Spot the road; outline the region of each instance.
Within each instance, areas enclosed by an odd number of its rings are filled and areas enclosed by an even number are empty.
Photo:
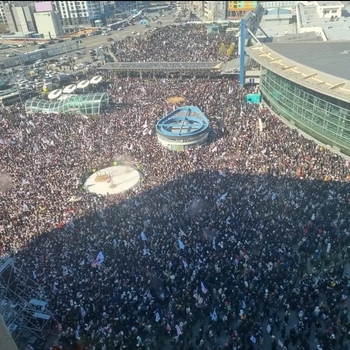
[[[126,27],[122,30],[118,31],[112,31],[110,36],[103,36],[101,35],[89,37],[82,39],[82,46],[89,49],[98,47],[103,44],[108,44],[107,38],[112,38],[114,41],[122,39],[128,36],[133,36],[132,32],[143,34],[145,31],[154,29],[155,27],[159,27],[175,23],[174,22],[174,18],[172,14],[167,14],[166,17],[161,17],[155,22],[151,21],[151,28],[145,28],[145,26],[138,23],[134,25]],[[157,25],[158,20],[162,22],[161,26]]]
[[[133,36],[132,32],[143,34],[147,30],[153,29],[156,27],[160,27],[157,23],[159,19],[162,23],[161,27],[162,26],[168,25],[174,23],[174,19],[173,12],[169,13],[165,13],[165,17],[159,17],[156,22],[150,21],[151,27],[150,29],[141,24],[137,21],[135,25],[129,26],[119,31],[112,31],[110,36],[104,36],[100,35],[88,37],[80,39],[82,42],[79,49],[85,48],[89,49],[96,48],[103,44],[105,45],[108,44],[107,38],[112,38],[114,41],[122,39],[128,36]],[[27,45],[19,48],[10,48],[0,51],[0,60],[3,58],[7,58],[7,54],[11,53],[22,54],[26,52],[30,52],[36,50],[38,46],[27,43]],[[57,45],[63,45],[61,44],[54,44],[49,46],[53,48]],[[12,42],[4,40],[4,44],[9,44]],[[149,14],[149,19],[156,15],[154,14]]]

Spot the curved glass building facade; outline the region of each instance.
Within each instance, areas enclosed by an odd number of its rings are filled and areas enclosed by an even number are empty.
[[[36,98],[26,101],[25,108],[27,113],[42,113],[65,114],[69,113],[89,115],[98,115],[108,108],[109,101],[109,97],[107,93],[96,93],[94,94],[69,95],[64,99],[53,101]]]
[[[313,90],[309,89],[294,82],[273,72],[267,68],[261,67],[260,90],[265,100],[278,114],[292,122],[299,128],[319,140],[327,144],[338,147],[346,154],[350,154],[350,103],[331,97]]]

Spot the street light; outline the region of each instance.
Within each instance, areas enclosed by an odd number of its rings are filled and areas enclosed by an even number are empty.
[[[17,26],[21,28],[21,31],[22,37],[26,39],[25,35],[24,34],[23,28],[21,24],[17,24],[19,25]],[[27,40],[24,40],[25,44],[25,47],[27,55],[28,55]]]

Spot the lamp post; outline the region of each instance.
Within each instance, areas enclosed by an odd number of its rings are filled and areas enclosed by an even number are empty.
[[[18,87],[18,80],[17,76],[14,75],[13,68],[10,68],[10,72],[11,70],[13,80],[16,82],[17,88],[19,90]],[[20,91],[19,92],[18,90],[20,102],[23,103],[22,97]]]
[[[18,26],[21,30],[22,37],[26,40],[24,40],[25,44],[25,49],[28,56],[27,39],[26,41],[27,37],[25,37],[22,25],[20,24],[18,24]]]

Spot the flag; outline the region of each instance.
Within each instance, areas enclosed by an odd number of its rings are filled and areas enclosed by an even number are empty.
[[[206,294],[208,291],[204,285],[202,281],[201,284],[201,289],[204,294]]]
[[[100,251],[97,256],[95,261],[92,263],[92,267],[99,267],[103,262],[105,259],[105,258],[102,252]]]
[[[182,260],[184,268],[187,268],[188,266],[188,264],[183,260]]]
[[[280,340],[278,340],[278,345],[282,347],[283,349],[284,345],[283,342]]]
[[[216,204],[220,204],[221,201],[225,200],[228,194],[228,192],[225,193],[219,197],[219,198],[216,202]]]
[[[149,250],[148,251],[145,247],[143,250],[143,254],[144,256],[149,255],[150,255]]]
[[[213,249],[216,250],[216,242],[215,237],[213,237],[212,244]]]
[[[185,236],[186,236],[186,235],[182,229],[180,227],[180,233],[179,231],[180,237]]]
[[[210,314],[211,320],[213,321],[217,321],[218,319],[218,317],[215,309],[214,312]]]
[[[147,238],[143,230],[141,233],[141,237],[142,241],[147,241]]]
[[[155,321],[158,322],[160,321],[160,317],[159,312],[156,312],[155,317]]]
[[[219,170],[219,174],[224,177],[226,177],[225,173],[221,170]]]
[[[183,242],[179,239],[178,242],[179,249],[181,250],[185,249],[185,246]]]
[[[251,336],[250,340],[254,343],[256,343],[256,338],[253,336]]]
[[[76,330],[75,333],[75,338],[79,340],[80,338],[80,325],[78,325]]]
[[[274,192],[271,197],[272,201],[275,201],[276,197],[276,195]]]
[[[80,307],[80,309],[81,317],[84,318],[86,314],[86,312],[83,307]]]
[[[177,332],[177,336],[182,335],[182,332],[179,326],[177,324],[175,327]]]

